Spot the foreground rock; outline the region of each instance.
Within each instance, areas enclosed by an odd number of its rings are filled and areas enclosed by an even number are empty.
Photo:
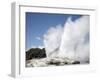
[[[71,64],[80,64],[80,62],[79,61],[75,61]]]
[[[46,55],[45,48],[42,49],[38,48],[31,48],[30,50],[26,51],[26,60],[36,59],[45,58],[46,58]]]
[[[26,63],[26,67],[37,67],[50,66],[60,66],[72,64],[80,64],[80,62],[78,61],[71,60],[65,57],[64,58],[62,57],[53,57],[49,58],[37,59],[27,60]]]

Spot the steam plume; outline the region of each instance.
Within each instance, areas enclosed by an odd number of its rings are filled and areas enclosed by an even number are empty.
[[[47,56],[50,57],[56,57],[54,56],[63,57],[68,57],[70,59],[77,60],[81,62],[82,63],[88,62],[89,60],[89,16],[83,16],[78,19],[74,21],[71,20],[71,17],[68,19],[67,20],[64,25],[65,26],[57,25],[56,27],[52,27],[48,30],[46,34],[44,34],[44,44],[46,51]]]

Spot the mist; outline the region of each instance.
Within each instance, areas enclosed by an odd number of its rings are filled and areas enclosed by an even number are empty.
[[[80,61],[80,63],[84,63],[89,62],[89,16],[83,16],[79,18],[74,21],[72,21],[71,17],[68,18],[65,23],[64,26],[60,25],[60,24],[56,26],[51,27],[53,26],[51,26],[44,35],[43,42],[44,42],[44,46],[46,50],[47,57],[66,57],[70,59]]]

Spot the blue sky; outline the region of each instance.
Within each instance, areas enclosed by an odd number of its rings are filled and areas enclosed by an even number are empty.
[[[50,27],[54,27],[60,24],[61,25],[63,26],[68,18],[71,17],[72,19],[72,21],[74,21],[82,16],[83,15],[79,15],[67,14],[58,14],[44,13],[40,13],[26,12],[26,49],[28,49],[34,46],[38,47],[39,46],[43,46],[43,41],[39,39],[38,38],[43,36]]]

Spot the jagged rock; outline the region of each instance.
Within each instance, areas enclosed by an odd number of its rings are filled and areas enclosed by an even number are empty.
[[[80,62],[79,61],[75,61],[71,64],[80,64]]]
[[[37,67],[50,66],[61,66],[75,64],[80,64],[80,62],[78,61],[71,60],[66,57],[46,57],[48,58],[44,58],[36,59],[26,60],[27,63],[26,64],[27,67]]]
[[[26,51],[26,60],[34,59],[35,58],[36,59],[45,58],[46,56],[45,48],[42,49],[38,48],[31,48],[30,50]]]
[[[60,65],[61,62],[60,61],[52,60],[47,63],[49,65]]]

